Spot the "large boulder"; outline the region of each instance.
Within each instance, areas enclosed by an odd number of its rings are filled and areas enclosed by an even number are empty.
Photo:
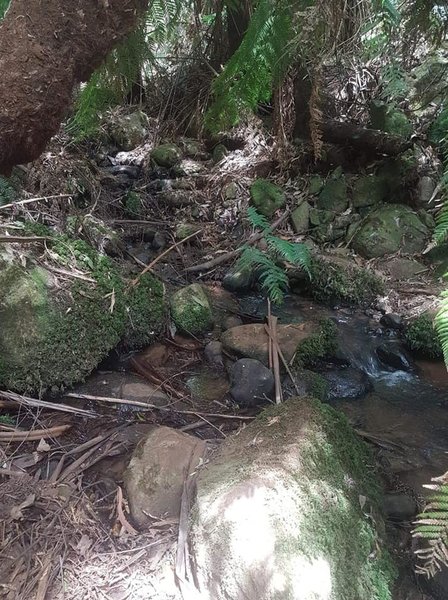
[[[429,234],[428,228],[408,206],[391,204],[382,206],[372,212],[358,230],[351,244],[357,253],[368,259],[395,253],[400,251],[405,254],[413,254],[423,250]]]
[[[113,115],[106,124],[110,139],[121,149],[125,151],[130,151],[143,143],[148,133],[148,116],[142,111],[136,111],[128,114],[122,113],[117,113]]]
[[[171,299],[171,312],[174,323],[182,332],[194,335],[203,334],[213,326],[213,318],[212,309],[207,295],[202,286],[198,284],[193,284],[175,292]]]
[[[221,340],[226,351],[239,357],[256,359],[266,365],[269,361],[268,335],[263,324],[249,324],[229,329],[223,333]],[[299,324],[277,325],[277,333],[279,345],[287,362],[290,362],[296,352],[298,345],[317,331],[318,327],[316,323],[309,322]]]
[[[40,251],[33,254],[29,246],[21,247],[4,244],[0,250],[0,387],[28,393],[41,392],[53,386],[66,386],[84,379],[121,340],[129,347],[136,348],[149,343],[162,328],[164,319],[164,287],[151,276],[142,278],[137,286],[129,287],[112,261],[81,240],[73,240],[65,236],[55,236],[48,230],[46,244],[49,250],[46,262],[40,265]]]
[[[366,446],[355,435],[342,416],[329,407],[309,398],[296,398],[265,411],[256,420],[237,435],[226,440],[217,454],[200,473],[197,484],[197,501],[192,513],[190,551],[202,597],[206,600],[358,600],[363,599],[390,600],[394,570],[383,541],[384,529],[381,515],[379,486],[371,468],[373,461]]]
[[[124,481],[132,517],[136,524],[140,527],[148,526],[154,519],[171,518],[179,518],[182,496],[185,482],[197,468],[205,453],[206,447],[203,441],[182,432],[166,427],[155,427],[137,446],[124,475]]]

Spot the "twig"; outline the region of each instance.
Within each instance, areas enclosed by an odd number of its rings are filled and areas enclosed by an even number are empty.
[[[245,246],[241,246],[235,250],[221,255],[203,263],[186,268],[185,271],[189,273],[194,273],[211,269],[217,266],[227,262],[237,257],[243,250]],[[270,228],[271,233],[277,228],[290,216],[290,210],[286,210],[281,217],[274,222]],[[258,232],[250,236],[245,245],[251,245],[263,238],[264,232]]]
[[[161,254],[148,265],[143,270],[131,283],[130,285],[133,286],[137,285],[141,277],[149,271],[152,270],[155,265],[165,256],[173,250],[186,242],[190,239],[200,234],[203,230],[200,230],[193,233],[182,240],[176,243],[171,246]]]
[[[275,385],[275,396],[276,404],[279,404],[283,401],[280,375],[279,352],[279,346],[277,336],[277,324],[278,318],[273,316],[271,312],[271,304],[268,300],[268,325],[265,325],[265,329],[269,337],[270,356],[272,357],[272,367],[274,375]]]
[[[51,428],[39,430],[25,431],[21,431],[17,430],[11,433],[7,432],[0,432],[0,442],[28,441],[32,441],[41,439],[47,437],[57,437],[61,435],[71,427],[71,425],[62,425]]]
[[[116,501],[117,507],[117,513],[118,519],[123,528],[128,534],[133,535],[137,535],[138,531],[134,529],[127,519],[124,513],[123,508],[123,494],[122,489],[118,484],[117,489]]]
[[[84,416],[93,417],[97,416],[94,412],[69,406],[26,397],[9,391],[0,391],[0,397],[17,404],[37,408],[42,408],[57,411],[70,413]]]
[[[14,207],[28,204],[33,203],[39,201],[44,201],[52,199],[72,198],[73,194],[62,194],[58,195],[52,195],[48,196],[31,198],[20,201],[7,204],[0,206],[0,211]]]
[[[47,241],[53,239],[48,236],[0,236],[0,243],[29,243],[43,241]]]
[[[180,410],[171,408],[156,406],[156,405],[134,400],[105,397],[88,395],[84,394],[69,393],[64,395],[66,397],[75,398],[101,402],[130,405],[167,412],[174,412],[178,414],[190,415],[194,416],[212,418],[220,418],[230,420],[236,420],[251,421],[256,417],[232,415],[213,413],[200,413],[196,411]]]

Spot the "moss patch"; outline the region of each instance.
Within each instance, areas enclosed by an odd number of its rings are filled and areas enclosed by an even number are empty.
[[[325,318],[320,321],[320,327],[318,332],[309,336],[298,345],[294,362],[296,367],[303,367],[312,366],[320,359],[333,355],[337,349],[337,327],[333,321],[329,318]]]
[[[171,312],[173,320],[178,328],[182,331],[194,335],[198,335],[204,333],[212,327],[213,323],[213,319],[212,310],[207,295],[202,287],[198,284],[193,284],[175,292],[171,299]]]
[[[433,321],[429,315],[425,314],[412,321],[406,330],[405,337],[410,349],[423,357],[433,359],[441,359],[443,355],[442,347],[438,336],[434,328]]]
[[[311,293],[316,300],[326,302],[339,302],[351,305],[368,305],[379,295],[383,292],[384,286],[380,278],[371,271],[351,265],[346,262],[341,264],[317,257],[312,259],[310,287],[311,285]]]

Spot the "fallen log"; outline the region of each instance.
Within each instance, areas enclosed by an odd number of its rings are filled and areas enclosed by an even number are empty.
[[[321,125],[321,129],[324,141],[335,144],[351,146],[365,154],[374,155],[382,155],[397,156],[413,146],[412,142],[400,136],[390,134],[377,130],[365,128],[356,124],[341,122],[332,120],[330,121],[324,121]]]

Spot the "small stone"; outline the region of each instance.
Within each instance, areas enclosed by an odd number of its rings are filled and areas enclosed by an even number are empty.
[[[216,164],[222,161],[229,153],[228,149],[222,144],[218,144],[218,145],[214,147],[212,154],[213,162]]]
[[[124,480],[132,518],[139,527],[148,526],[154,518],[158,519],[179,517],[185,480],[195,471],[205,453],[205,443],[194,437],[167,427],[155,427],[137,446],[124,475]]]
[[[311,177],[309,184],[308,190],[310,194],[315,195],[319,193],[322,189],[324,185],[324,182],[321,176],[317,175],[315,175]]]
[[[310,206],[307,202],[303,202],[292,212],[291,217],[294,229],[297,234],[301,234],[306,232],[309,228]]]
[[[388,313],[383,315],[380,320],[380,324],[389,329],[402,330],[404,325],[402,317],[400,315],[393,313]]]
[[[381,362],[387,366],[392,367],[393,369],[407,372],[411,372],[416,369],[411,356],[405,349],[398,344],[391,342],[387,342],[380,345],[376,350],[377,355]]]
[[[251,200],[257,211],[268,218],[272,217],[276,211],[284,206],[286,202],[286,197],[283,191],[280,187],[265,179],[257,179],[251,186],[250,190]]]
[[[222,191],[223,197],[227,200],[233,200],[237,198],[239,193],[238,187],[236,183],[232,182],[226,185],[225,185]]]
[[[174,144],[163,144],[153,149],[151,153],[151,157],[154,162],[161,167],[170,168],[174,167],[181,159],[181,152],[179,148]]]
[[[264,403],[272,397],[275,385],[273,373],[259,361],[250,358],[246,358],[238,361],[232,366],[230,376],[232,386],[230,392],[234,401],[243,407],[249,407]]]
[[[212,365],[221,367],[223,364],[223,353],[222,355],[223,347],[221,341],[210,341],[206,346],[204,352],[206,360]]]
[[[330,179],[325,185],[317,201],[317,209],[331,211],[334,213],[340,214],[346,210],[348,206],[347,184],[344,177],[337,179]]]
[[[386,495],[384,499],[384,510],[387,516],[393,520],[404,521],[412,520],[417,515],[417,506],[415,501],[412,497],[402,493],[392,493]]]
[[[194,335],[203,334],[213,326],[213,319],[212,310],[206,293],[202,287],[198,284],[193,284],[175,292],[171,299],[171,311],[173,320],[176,325],[181,331]]]
[[[254,283],[254,271],[248,268],[244,269],[232,268],[225,275],[222,282],[223,287],[227,290],[234,293],[244,293],[250,291]]]
[[[235,315],[231,315],[225,319],[223,325],[223,329],[226,330],[243,325],[243,322],[241,318]]]

